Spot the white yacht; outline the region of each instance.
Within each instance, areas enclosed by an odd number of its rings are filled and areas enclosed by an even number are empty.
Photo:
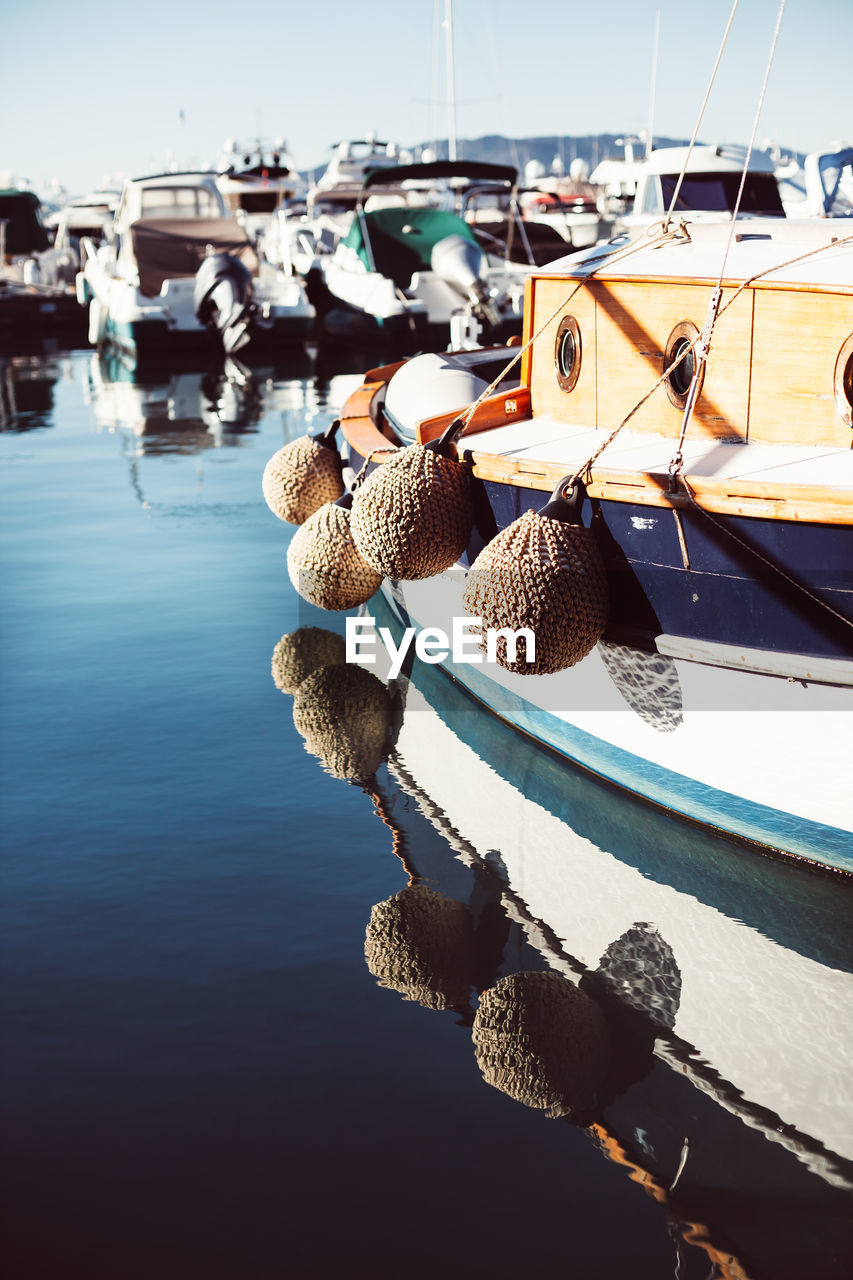
[[[100,246],[87,236],[80,244],[85,258],[77,280],[78,301],[89,306],[89,339],[95,344],[112,343],[138,358],[153,351],[170,353],[210,343],[213,334],[229,355],[248,345],[284,345],[305,340],[310,330],[314,314],[300,278],[259,259],[248,233],[228,212],[214,172],[186,172],[152,175],[126,181],[107,240]]]

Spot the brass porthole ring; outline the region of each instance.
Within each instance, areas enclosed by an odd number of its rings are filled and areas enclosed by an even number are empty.
[[[690,386],[696,370],[695,348],[685,355],[665,379],[664,384],[668,398],[673,405],[681,411],[685,407]],[[695,343],[699,336],[699,329],[692,321],[684,320],[675,326],[668,337],[663,357],[663,373],[667,370],[680,355]],[[704,379],[705,368],[704,364],[700,368],[697,395],[701,392]]]
[[[836,407],[843,422],[849,427],[853,426],[853,334],[850,334],[842,345],[835,364],[833,389]]]
[[[575,318],[566,314],[561,320],[557,332],[555,347],[555,368],[558,385],[565,392],[571,392],[577,383],[581,367],[582,349],[580,328]]]

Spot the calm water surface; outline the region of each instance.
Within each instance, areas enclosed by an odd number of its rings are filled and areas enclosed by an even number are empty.
[[[89,352],[0,358],[0,458],[2,473],[3,1134],[4,1274],[18,1277],[330,1277],[368,1268],[376,1276],[793,1277],[846,1277],[852,1264],[853,1123],[850,1091],[851,897],[849,886],[776,864],[673,824],[567,770],[486,717],[433,668],[414,668],[395,690],[393,752],[367,784],[352,786],[332,775],[294,725],[294,699],[270,678],[275,646],[312,626],[340,633],[343,621],[302,606],[286,579],[285,548],[293,531],[269,513],[259,491],[265,460],[288,439],[328,424],[360,361],[305,356],[229,380],[220,371],[162,370],[142,380]],[[550,1042],[562,1013],[539,1018],[520,987],[489,1032],[477,1010],[510,974],[550,974],[600,1022]],[[430,900],[437,923],[429,939],[404,925],[411,902]]]

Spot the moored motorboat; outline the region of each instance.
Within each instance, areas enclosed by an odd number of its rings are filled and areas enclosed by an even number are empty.
[[[376,169],[366,173],[348,229],[330,253],[317,256],[312,293],[327,332],[351,338],[382,335],[447,346],[454,317],[473,318],[487,339],[500,341],[520,331],[524,281],[534,261],[527,253],[510,255],[505,242],[486,231],[484,248],[479,226],[463,206],[465,192],[484,183],[511,196],[517,176],[513,167],[461,161],[441,161]],[[524,246],[523,227],[517,235],[517,245]]]
[[[99,245],[84,237],[81,247],[86,258],[77,279],[78,299],[89,308],[89,337],[94,344],[113,344],[139,359],[158,351],[200,348],[217,344],[229,355],[251,344],[252,348],[302,342],[311,330],[314,314],[300,278],[259,259],[247,231],[228,215],[213,172],[165,173],[126,181],[106,243]]]
[[[668,224],[658,235],[584,251],[536,272],[527,287],[524,346],[475,399],[448,406],[433,356],[373,371],[340,415],[352,470],[368,473],[425,448],[460,460],[469,473],[473,515],[467,547],[421,581],[414,572],[389,573],[389,597],[403,622],[451,636],[455,620],[492,609],[491,626],[509,626],[500,603],[514,593],[527,602],[538,646],[573,633],[590,592],[601,615],[580,652],[528,675],[524,653],[449,659],[446,668],[496,714],[583,767],[671,813],[767,849],[837,870],[853,871],[853,807],[839,777],[853,719],[853,291],[853,242],[843,221],[752,220],[730,225]],[[585,534],[597,553],[567,584],[535,572],[556,527]],[[536,516],[552,492],[573,497],[577,507]],[[356,491],[352,517],[367,522],[370,478]],[[381,520],[392,530],[399,519],[388,478]],[[520,563],[504,543],[529,541]],[[441,508],[440,486],[417,497]],[[510,618],[512,631],[525,626],[524,608]]]
[[[72,328],[79,325],[80,314],[73,285],[73,261],[62,248],[52,248],[41,202],[35,192],[27,189],[8,188],[0,191],[0,334],[38,331],[46,334],[57,328]]]

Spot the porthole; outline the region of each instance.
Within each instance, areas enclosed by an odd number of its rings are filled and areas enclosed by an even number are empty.
[[[582,353],[580,329],[577,322],[573,316],[567,315],[560,322],[557,333],[555,347],[555,361],[557,381],[563,392],[571,392],[576,385],[580,372]]]
[[[848,427],[853,426],[853,334],[850,334],[840,349],[836,362],[834,374],[834,397],[837,410],[842,420]]]
[[[682,321],[672,330],[667,341],[663,359],[663,371],[672,368],[664,383],[669,400],[677,409],[684,409],[689,390],[696,371],[695,343],[699,336],[699,330],[692,321]],[[701,392],[705,369],[703,364],[700,369],[697,393]]]

